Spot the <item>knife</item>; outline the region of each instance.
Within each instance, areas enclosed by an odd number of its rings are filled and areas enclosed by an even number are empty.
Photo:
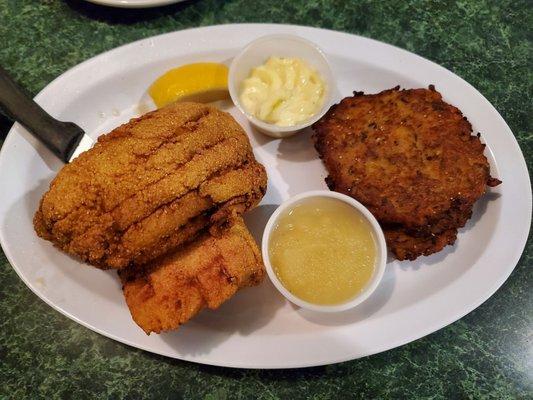
[[[92,147],[94,141],[78,126],[71,122],[63,122],[53,118],[36,103],[24,89],[17,85],[4,69],[0,66],[0,112],[12,120],[18,122],[28,130],[31,134],[45,145],[50,151],[64,162],[67,163],[71,161],[81,153]]]

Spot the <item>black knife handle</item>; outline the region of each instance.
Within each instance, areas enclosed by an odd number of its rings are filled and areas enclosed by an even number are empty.
[[[64,162],[68,162],[70,157],[84,135],[84,131],[74,123],[58,121],[52,117],[39,106],[30,96],[27,92],[15,83],[4,69],[0,66],[0,111],[9,118],[20,123],[34,136],[38,139],[50,150]]]

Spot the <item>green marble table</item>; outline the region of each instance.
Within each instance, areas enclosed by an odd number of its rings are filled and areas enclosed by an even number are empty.
[[[397,349],[362,359],[331,366],[298,370],[262,371],[217,368],[169,359],[133,349],[92,332],[50,309],[20,281],[0,251],[0,399],[127,398],[271,399],[386,398],[470,399],[487,398],[502,399],[533,398],[533,291],[532,269],[533,247],[530,239],[523,256],[510,278],[490,300],[459,321],[425,338]],[[0,0],[0,64],[33,94],[70,67],[101,52],[140,38],[190,27],[235,22],[273,22],[309,25],[356,33],[400,46],[441,64],[473,84],[492,102],[506,120],[517,137],[531,171],[533,159],[532,120],[533,70],[533,1],[430,1],[268,0],[192,1],[150,10],[118,10],[93,5],[80,0]],[[11,124],[0,116],[0,141],[7,133]]]

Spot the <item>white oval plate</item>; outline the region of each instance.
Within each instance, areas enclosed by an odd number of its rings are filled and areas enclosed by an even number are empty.
[[[171,4],[185,1],[187,0],[85,0],[95,4],[121,8],[149,8]]]
[[[344,361],[384,351],[420,338],[455,321],[476,308],[497,290],[513,270],[525,245],[531,218],[531,190],[524,158],[510,129],[492,105],[472,86],[446,69],[409,52],[370,39],[342,33],[298,26],[249,24],[207,27],[171,33],[136,42],[100,55],[71,69],[47,86],[35,99],[54,116],[77,123],[94,138],[145,110],[146,90],[153,80],[168,69],[184,63],[203,61],[228,61],[248,42],[262,35],[284,33],[300,35],[318,44],[328,54],[342,97],[355,90],[373,93],[399,84],[407,88],[425,87],[434,83],[446,100],[460,108],[486,142],[493,175],[504,182],[476,204],[473,217],[459,235],[456,245],[430,257],[422,257],[413,263],[390,261],[381,284],[370,298],[354,310],[332,315],[317,314],[290,306],[267,280],[258,288],[245,289],[216,311],[206,311],[178,331],[148,336],[133,323],[122,295],[116,274],[83,265],[35,235],[31,221],[39,201],[61,164],[17,123],[10,132],[0,153],[0,239],[7,257],[23,281],[45,302],[70,318],[99,333],[132,346],[176,358],[214,365],[254,368],[283,368],[313,366]],[[325,189],[325,171],[312,146],[308,132],[291,139],[275,140],[252,131],[245,118],[230,106],[230,111],[248,132],[257,157],[268,169],[269,187],[261,206],[247,215],[247,223],[258,238],[268,217],[280,202],[305,190]]]

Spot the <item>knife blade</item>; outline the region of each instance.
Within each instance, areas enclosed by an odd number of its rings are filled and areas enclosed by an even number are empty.
[[[84,134],[81,139],[77,146],[74,150],[72,154],[69,158],[68,162],[70,162],[80,155],[82,153],[88,150],[93,146],[94,142],[94,140],[86,134]]]

